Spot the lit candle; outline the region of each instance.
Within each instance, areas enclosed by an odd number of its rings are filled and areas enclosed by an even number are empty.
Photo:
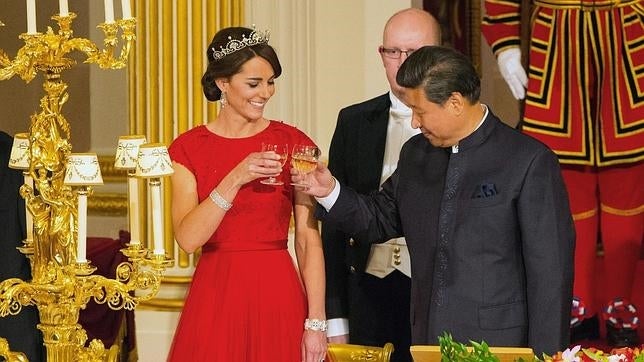
[[[87,212],[87,191],[81,189],[78,193],[78,223],[77,246],[77,254],[76,259],[77,263],[87,263],[86,254],[86,248]]]
[[[138,199],[138,179],[132,175],[128,175],[128,186],[130,226],[130,231],[131,235],[130,242],[131,245],[140,245],[139,228],[139,219],[140,215]]]
[[[114,11],[113,0],[104,0],[105,14],[105,23],[114,23]]]
[[[68,1],[66,0],[59,0],[59,15],[62,16],[68,16],[69,12],[68,11]]]
[[[149,184],[150,186],[152,215],[153,237],[154,248],[153,253],[155,255],[165,255],[163,236],[163,230],[161,210],[161,199],[160,182],[157,178],[156,180],[151,180]]]
[[[27,12],[27,33],[30,34],[35,34],[36,32],[36,7],[35,0],[26,0]]]
[[[130,0],[121,0],[122,9],[123,19],[128,19],[132,18],[131,11]]]

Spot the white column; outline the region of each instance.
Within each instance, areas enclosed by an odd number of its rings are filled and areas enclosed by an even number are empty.
[[[154,255],[164,255],[165,253],[164,247],[163,226],[163,222],[161,204],[161,196],[160,183],[159,179],[151,179],[149,183],[151,196],[152,221],[153,235]]]
[[[114,23],[114,11],[113,0],[104,0],[105,18],[105,23]]]
[[[79,190],[78,195],[78,222],[77,245],[77,250],[76,263],[87,263],[86,254],[87,223],[87,190]]]
[[[132,175],[129,174],[127,179],[128,187],[128,208],[129,216],[130,238],[130,245],[140,245],[140,224],[139,226],[140,218],[139,198],[138,185],[138,179]]]
[[[68,16],[68,1],[66,0],[59,0],[59,15],[62,16]]]
[[[121,0],[122,12],[123,19],[128,19],[132,18],[131,11],[131,7],[130,0]]]
[[[37,32],[36,27],[37,29],[36,22],[37,24],[36,17],[36,5],[35,0],[26,0],[27,18],[27,33],[30,34],[34,34]]]

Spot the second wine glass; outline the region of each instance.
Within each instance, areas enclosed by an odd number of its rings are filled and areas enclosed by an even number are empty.
[[[321,153],[320,149],[318,147],[311,145],[305,145],[299,144],[294,146],[291,157],[292,166],[300,173],[305,175],[313,171],[317,166],[318,159]],[[309,186],[305,183],[291,183],[291,185],[296,186],[306,187]]]
[[[268,143],[262,143],[262,152],[271,151],[275,152],[280,157],[279,161],[282,168],[285,164],[288,156],[288,145],[284,144]],[[259,181],[263,184],[270,185],[283,185],[283,182],[279,180],[274,176],[270,176],[269,178]]]

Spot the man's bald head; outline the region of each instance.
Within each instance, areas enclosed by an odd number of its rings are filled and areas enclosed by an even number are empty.
[[[403,89],[396,83],[396,74],[400,66],[409,54],[409,52],[427,45],[440,45],[440,26],[437,20],[429,13],[423,10],[414,8],[408,8],[397,12],[391,16],[385,25],[383,33],[383,41],[382,45],[379,49],[390,87],[393,93],[399,98]]]

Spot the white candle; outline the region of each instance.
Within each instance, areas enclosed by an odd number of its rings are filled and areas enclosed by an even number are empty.
[[[130,244],[133,245],[140,245],[139,228],[139,221],[140,215],[138,199],[138,180],[132,175],[128,175],[128,188],[130,227],[130,235],[131,233]]]
[[[68,1],[66,0],[59,0],[59,15],[62,16],[68,16],[69,12],[68,11]]]
[[[132,18],[131,11],[130,0],[121,0],[122,10],[123,19],[128,19]]]
[[[27,12],[27,33],[30,34],[35,34],[36,32],[36,9],[35,0],[26,0]]]
[[[153,237],[154,249],[153,251],[154,255],[164,255],[165,253],[164,247],[162,218],[161,211],[161,197],[160,182],[157,180],[150,182],[152,215]]]
[[[77,263],[87,263],[86,254],[86,248],[87,212],[87,191],[79,191],[78,196],[78,222],[77,245],[77,254],[76,259]]]
[[[114,23],[114,11],[113,0],[104,0],[105,14],[105,23]]]

